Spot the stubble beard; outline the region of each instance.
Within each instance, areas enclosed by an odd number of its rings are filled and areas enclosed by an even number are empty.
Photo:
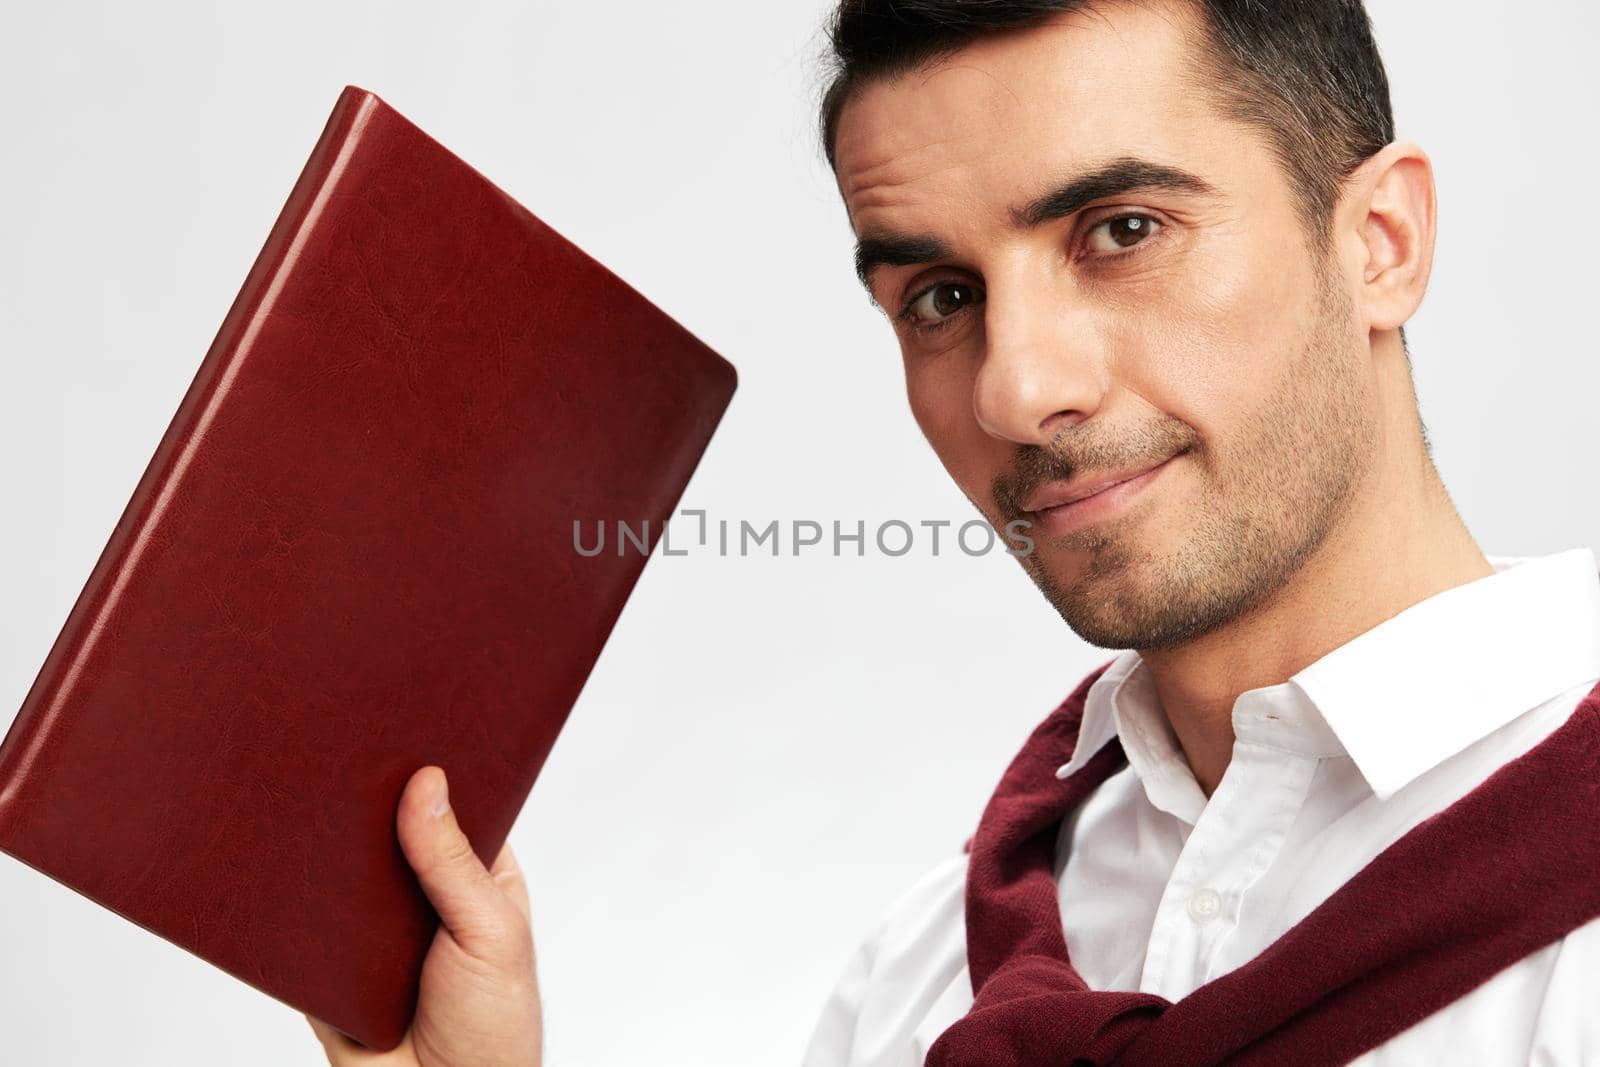
[[[1376,419],[1357,362],[1349,350],[1352,307],[1349,295],[1324,271],[1319,279],[1316,318],[1309,336],[1274,392],[1248,420],[1239,440],[1228,444],[1224,455],[1201,440],[1190,446],[1184,458],[1206,482],[1202,508],[1186,516],[1191,523],[1177,549],[1158,553],[1140,545],[1135,532],[1109,523],[1054,541],[1034,534],[1036,551],[1019,559],[1035,583],[1072,630],[1093,646],[1110,649],[1162,650],[1186,644],[1243,616],[1287,584],[1323,545],[1348,510],[1370,462]],[[1072,582],[1059,580],[1050,562],[1068,550],[1079,560]]]

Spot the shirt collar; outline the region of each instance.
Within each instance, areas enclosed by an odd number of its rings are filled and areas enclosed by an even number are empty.
[[[1495,573],[1441,592],[1407,608],[1332,651],[1282,683],[1241,693],[1233,709],[1236,729],[1265,734],[1261,740],[1317,757],[1348,754],[1377,796],[1383,800],[1431,768],[1534,707],[1580,684],[1600,679],[1600,574],[1593,551],[1582,547],[1542,557],[1487,557]],[[1120,653],[1090,688],[1073,757],[1056,772],[1061,778],[1073,773],[1114,737],[1121,736],[1130,764],[1156,805],[1190,819],[1205,802],[1160,706],[1147,668],[1135,650]]]

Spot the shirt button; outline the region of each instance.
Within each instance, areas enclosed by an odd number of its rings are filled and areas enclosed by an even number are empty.
[[[1203,925],[1212,921],[1220,914],[1222,906],[1222,898],[1214,889],[1204,888],[1193,893],[1189,899],[1187,909],[1192,920],[1197,924]]]

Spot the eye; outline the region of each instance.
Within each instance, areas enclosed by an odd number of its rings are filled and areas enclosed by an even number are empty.
[[[1096,225],[1089,231],[1088,246],[1092,253],[1114,255],[1142,243],[1161,228],[1162,224],[1150,216],[1138,214],[1123,214],[1106,219]]]
[[[921,291],[910,299],[899,317],[913,328],[925,331],[939,329],[948,323],[958,312],[981,303],[983,295],[981,290],[972,285],[961,282],[948,281],[938,283]]]

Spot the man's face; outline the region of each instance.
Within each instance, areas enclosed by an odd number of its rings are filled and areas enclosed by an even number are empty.
[[[1213,630],[1279,589],[1326,540],[1370,462],[1377,436],[1367,338],[1355,319],[1346,281],[1307,239],[1293,190],[1263,134],[1222,116],[1192,72],[1190,15],[1148,4],[1115,3],[979,42],[934,65],[865,86],[841,114],[836,143],[838,181],[865,260],[873,297],[895,324],[913,414],[953,479],[996,528],[1025,519],[1036,546],[1023,565],[1074,630],[1096,646],[1147,649],[1173,646]],[[1148,472],[1072,505],[1054,506],[1096,485]]]

